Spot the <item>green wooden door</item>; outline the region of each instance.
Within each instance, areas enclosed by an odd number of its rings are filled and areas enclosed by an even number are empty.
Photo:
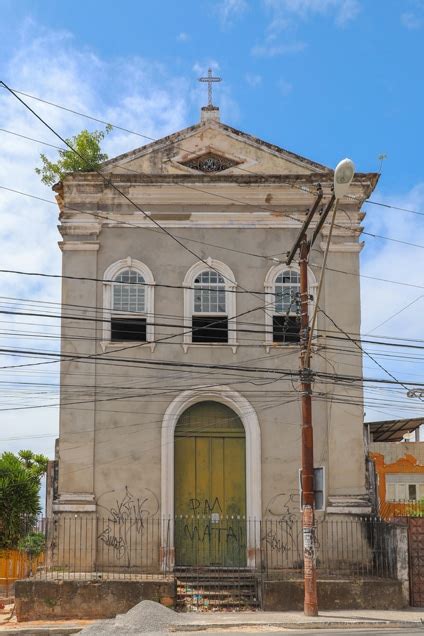
[[[246,565],[246,534],[245,435],[244,428],[238,416],[228,407],[216,402],[203,402],[190,407],[180,418],[175,433],[175,555],[176,565],[238,567]]]

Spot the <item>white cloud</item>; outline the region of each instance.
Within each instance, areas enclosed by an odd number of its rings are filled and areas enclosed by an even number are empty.
[[[218,15],[223,26],[227,26],[231,25],[234,20],[242,15],[247,9],[248,5],[246,0],[221,0],[221,2],[218,2],[215,7],[215,10]]]
[[[180,42],[187,42],[190,38],[190,36],[185,32],[180,32],[177,37],[177,41]]]
[[[293,90],[293,85],[289,82],[283,79],[280,79],[277,83],[280,93],[284,96],[288,96]]]
[[[208,69],[211,68],[216,75],[220,67],[219,63],[215,59],[211,59],[207,61],[196,61],[193,65],[193,71],[198,74],[203,76],[206,75]]]
[[[365,236],[366,245],[363,254],[362,273],[370,275],[418,285],[424,285],[423,275],[424,269],[424,250],[403,244]],[[372,328],[388,316],[420,294],[420,289],[363,279],[362,283],[363,301],[363,324],[364,332]],[[420,217],[408,213],[368,204],[365,226],[367,232],[393,237],[400,241],[424,245],[424,227]],[[424,210],[424,182],[403,195],[375,195],[371,198],[379,201],[412,210]],[[394,320],[386,325],[393,335],[401,330],[406,337],[421,337],[422,319],[413,306],[409,315],[403,314],[399,317],[399,321]]]
[[[89,51],[75,45],[69,33],[47,31],[28,21],[13,53],[7,58],[3,55],[0,65],[1,75],[12,87],[156,138],[187,126],[190,95],[184,78],[171,78],[165,67],[139,58],[121,59],[106,62]],[[61,239],[56,229],[58,210],[56,206],[1,190],[0,268],[49,273],[61,273],[61,254],[56,242]],[[0,184],[54,201],[54,193],[41,184],[33,169],[40,164],[39,153],[44,151],[50,158],[56,156],[53,149],[0,132]],[[56,435],[58,430],[58,408],[2,412],[1,448],[15,450],[26,447],[52,455],[54,437],[4,441],[4,438],[49,434]],[[58,351],[58,321],[36,316],[0,315],[0,342],[3,347],[24,349],[29,347],[39,350]],[[53,314],[59,311],[59,304],[47,305],[11,301],[7,298],[35,299],[55,303],[60,303],[60,281],[56,279],[0,274],[0,307],[34,313],[45,312],[47,306]],[[58,364],[18,371],[0,370],[0,380],[36,381],[46,383],[41,393],[23,386],[12,387],[17,398],[8,397],[12,389],[0,392],[0,408],[58,402]],[[0,89],[0,116],[3,128],[60,146],[60,141],[4,89]],[[85,127],[93,130],[101,125],[39,102],[22,97],[63,136],[72,136]],[[144,144],[147,140],[116,129],[106,140],[105,149],[111,156]],[[34,358],[1,355],[0,366],[40,361]],[[23,332],[36,334],[25,338]]]
[[[338,26],[343,26],[356,18],[360,11],[360,4],[358,0],[264,0],[265,6],[274,13],[272,25],[282,25],[287,24],[287,20],[291,18],[296,18],[307,19],[314,15],[319,15],[330,16]]]
[[[407,29],[412,30],[416,30],[421,28],[424,24],[424,19],[413,12],[406,12],[401,15],[401,22]]]
[[[338,27],[343,27],[356,18],[360,10],[359,0],[263,0],[265,8],[270,16],[270,21],[266,29],[264,41],[254,46],[251,50],[252,55],[258,57],[275,57],[280,55],[301,53],[306,47],[306,43],[296,37],[299,21],[305,21],[315,16],[330,17]],[[284,33],[284,41],[281,40]]]
[[[303,51],[307,47],[306,43],[300,41],[296,42],[279,44],[273,39],[267,39],[264,44],[254,46],[250,52],[256,57],[272,57],[289,54],[295,54]]]
[[[424,249],[404,244],[364,236],[366,244],[362,254],[362,264],[361,273],[366,276],[387,279],[418,286],[417,288],[393,284],[363,277],[361,281],[362,315],[362,333],[366,334],[372,331],[371,336],[383,335],[389,338],[401,338],[422,339],[422,317],[424,309],[424,298],[420,299],[380,327],[379,325],[424,294],[424,290],[418,287],[424,285]],[[367,215],[364,225],[367,232],[393,237],[400,241],[424,246],[424,227],[420,216],[377,206],[367,205]],[[397,378],[421,381],[424,370],[424,363],[416,357],[407,359],[392,359],[391,354],[399,355],[399,350],[383,348],[368,344],[367,351],[388,354],[388,357],[380,357],[379,362]],[[409,192],[402,195],[390,194],[382,195],[375,194],[372,198],[382,202],[409,209],[424,211],[424,183],[419,183]],[[406,397],[406,391],[400,387],[398,399],[402,402],[385,409],[386,417],[413,416],[418,405]],[[364,365],[369,368],[366,374],[388,378],[370,359],[364,357]],[[368,407],[367,418],[383,419],[381,411]],[[401,354],[411,356],[417,353],[412,350],[404,350]],[[382,393],[390,400],[394,394],[387,391]]]
[[[247,83],[250,87],[255,88],[259,86],[262,82],[262,76],[258,74],[250,73],[246,73],[245,75],[245,79]]]

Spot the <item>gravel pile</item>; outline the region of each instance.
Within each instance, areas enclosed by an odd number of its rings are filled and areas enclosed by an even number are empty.
[[[136,605],[125,614],[118,615],[115,619],[100,621],[83,629],[80,633],[86,635],[97,636],[109,634],[139,634],[145,632],[155,632],[166,631],[175,625],[184,623],[188,621],[187,617],[161,605],[153,601],[145,600]]]

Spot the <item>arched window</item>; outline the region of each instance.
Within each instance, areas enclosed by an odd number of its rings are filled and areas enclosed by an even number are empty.
[[[126,269],[117,275],[114,280],[113,287],[113,310],[128,312],[145,312],[145,281],[143,276],[137,271]]]
[[[106,320],[104,330],[104,340],[113,342],[132,341],[145,342],[153,340],[153,290],[154,282],[152,274],[148,268],[141,262],[129,257],[110,266],[104,274],[104,305]]]
[[[235,343],[235,295],[233,291],[236,286],[232,272],[227,266],[220,262],[208,259],[209,268],[203,263],[197,263],[188,272],[183,283],[185,288],[185,324],[192,330],[184,336],[185,342],[200,343]]]
[[[299,272],[289,269],[282,272],[275,278],[275,311],[282,313],[284,312],[295,313],[299,302],[300,280]]]
[[[287,269],[277,275],[275,280],[274,291],[275,296],[273,318],[273,342],[299,342],[300,338],[300,277],[297,271],[291,269]]]
[[[196,313],[226,313],[226,299],[225,280],[219,272],[212,270],[205,270],[198,275],[194,280],[194,304],[193,311]]]
[[[266,300],[268,309],[266,313],[266,342],[283,344],[298,343],[300,339],[300,274],[296,266],[289,267],[282,265],[275,265],[268,273],[265,282]],[[312,290],[316,285],[314,275],[309,271],[309,277],[311,282],[309,291],[310,299],[313,295]]]

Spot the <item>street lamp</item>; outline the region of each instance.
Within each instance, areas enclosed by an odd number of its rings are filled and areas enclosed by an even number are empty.
[[[315,300],[315,307],[309,327],[309,335],[305,358],[305,366],[310,367],[310,354],[313,336],[318,310],[318,304],[320,297],[324,278],[324,274],[334,226],[339,202],[346,195],[353,180],[355,172],[355,167],[353,162],[350,158],[345,158],[339,162],[334,171],[334,191],[328,207],[327,214],[333,206],[332,216],[329,228],[327,242],[322,265],[322,271],[318,288]],[[311,248],[323,226],[327,215],[322,216],[315,229],[309,248]]]
[[[354,175],[355,169],[354,163],[349,159],[345,157],[336,167],[334,173],[334,193],[336,201],[340,199],[347,194]]]

